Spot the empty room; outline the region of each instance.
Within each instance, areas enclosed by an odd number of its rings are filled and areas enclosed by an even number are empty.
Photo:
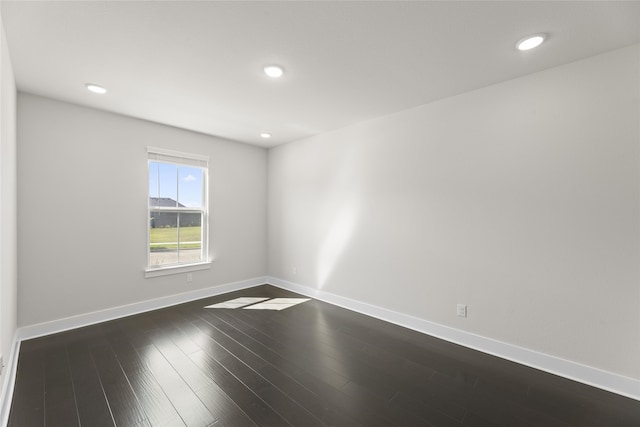
[[[640,426],[640,1],[0,1],[0,424],[14,427],[63,426],[460,426]]]

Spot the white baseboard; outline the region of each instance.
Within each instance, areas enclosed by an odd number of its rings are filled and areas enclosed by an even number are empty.
[[[159,309],[195,300],[226,293],[260,285],[267,283],[267,277],[259,277],[251,279],[230,283],[159,298],[102,310],[29,326],[18,328],[17,339],[21,341],[42,336],[116,319],[123,317]]]
[[[15,382],[17,367],[17,358],[19,353],[20,343],[17,337],[17,331],[15,332],[9,356],[6,360],[6,365],[2,375],[2,385],[0,397],[0,425],[5,427],[8,423],[8,420]]]
[[[0,397],[0,425],[7,425],[17,368],[17,359],[21,341],[145,312],[208,297],[248,288],[264,284],[268,284],[311,297],[354,311],[496,356],[638,400],[640,400],[640,381],[588,366],[467,332],[387,309],[273,277],[260,277],[212,287],[103,310],[21,328],[17,329],[2,381],[2,393]]]
[[[324,291],[294,283],[273,277],[267,277],[267,283],[288,290],[324,301],[357,312],[392,323],[476,350],[586,384],[634,399],[640,400],[640,380],[627,377],[546,354],[432,322],[412,316],[362,302]]]

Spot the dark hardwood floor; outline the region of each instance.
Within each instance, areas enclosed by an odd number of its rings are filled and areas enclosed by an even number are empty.
[[[204,308],[204,306],[238,297],[300,297],[289,292],[266,285],[23,342],[21,346],[9,426],[256,426],[581,426],[640,426],[640,402],[525,367],[315,300],[280,311]]]

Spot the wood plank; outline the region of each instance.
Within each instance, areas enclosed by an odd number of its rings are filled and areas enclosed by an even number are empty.
[[[89,345],[86,341],[78,341],[67,346],[70,365],[70,371],[77,405],[79,420],[81,425],[90,425],[98,427],[105,427],[114,426],[115,424],[102,387],[97,370],[90,352]]]
[[[216,418],[209,411],[194,392],[179,374],[181,367],[168,362],[167,360],[154,344],[137,350],[140,357],[149,368],[158,383],[186,425],[191,426],[196,426],[209,425],[215,422]]]
[[[122,331],[114,331],[105,335],[118,359],[119,362],[151,425],[164,426],[185,426],[184,422],[147,365],[141,360],[136,350],[126,336]]]
[[[211,413],[215,415],[217,419],[216,426],[245,427],[253,427],[257,426],[245,412],[218,386],[215,384],[200,390],[196,393],[200,399]]]
[[[16,382],[8,426],[37,426],[44,425],[45,408],[45,353],[44,349],[31,347],[27,346],[27,350],[20,352],[16,374]]]
[[[108,344],[100,343],[91,346],[90,350],[106,397],[108,402],[116,425],[119,426],[123,425],[128,426],[138,424],[146,420],[146,415],[140,405],[135,394],[130,385],[114,353]]]
[[[212,357],[203,350],[189,356],[203,371],[208,373],[213,381],[241,408],[249,416],[252,421],[258,425],[273,426],[291,425],[279,415],[267,404],[251,390],[222,366]]]
[[[63,343],[49,348],[45,352],[45,424],[48,426],[79,426],[79,417],[76,404],[74,389],[71,376],[66,346]]]

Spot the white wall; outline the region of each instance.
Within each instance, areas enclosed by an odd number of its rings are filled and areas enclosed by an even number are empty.
[[[0,322],[0,352],[4,357],[4,364],[8,362],[16,329],[17,313],[17,304],[16,300],[18,267],[17,262],[17,205],[16,196],[17,186],[16,165],[17,161],[16,146],[16,89],[9,51],[7,46],[3,27],[0,20],[0,153]]]
[[[25,326],[266,275],[266,150],[162,125],[103,112],[36,96],[19,93],[18,98],[18,240],[19,291],[18,296],[18,326]],[[148,145],[210,156],[210,250],[215,259],[211,269],[193,273],[193,283],[186,283],[186,274],[145,279],[143,273],[146,266],[147,186],[147,149]]]
[[[269,150],[269,269],[272,276],[632,378],[640,379],[640,170],[639,49],[638,45],[573,63]],[[456,303],[468,304],[468,319],[456,317]]]

